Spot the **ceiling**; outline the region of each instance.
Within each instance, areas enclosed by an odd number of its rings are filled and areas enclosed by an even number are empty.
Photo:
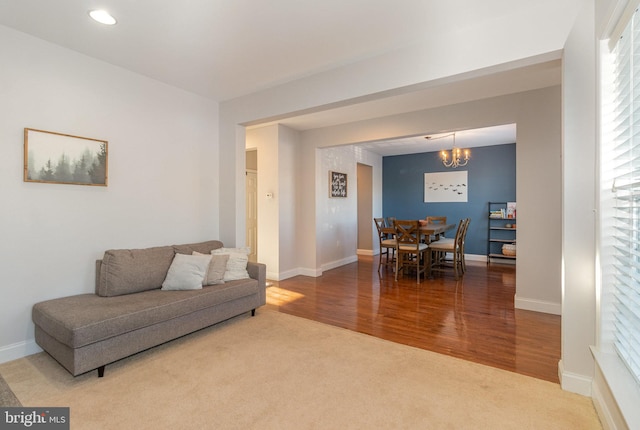
[[[362,148],[379,154],[383,156],[403,155],[444,150],[450,150],[454,143],[454,135],[455,137],[455,145],[460,148],[467,148],[516,143],[516,124],[507,124],[504,125],[458,131],[454,133],[443,133],[423,135],[380,141],[370,142],[356,145]]]
[[[509,0],[399,0],[395,1],[381,0],[190,0],[186,2],[171,0],[0,0],[0,24],[134,72],[217,101],[227,100],[403,48],[430,37],[440,36],[453,28],[472,28],[479,22],[502,18],[515,10],[522,14],[531,8],[554,8],[558,0],[519,1]],[[282,119],[277,121],[298,130],[305,130],[418,110],[560,84],[560,59],[494,74],[412,89],[400,94],[329,110]],[[107,9],[119,22],[113,26],[105,26],[92,21],[87,13],[92,9]],[[403,151],[401,142],[395,141],[392,146],[398,151]],[[371,148],[383,152],[380,142],[371,144]],[[415,141],[408,141],[408,148],[416,145]],[[465,140],[461,132],[456,138]]]

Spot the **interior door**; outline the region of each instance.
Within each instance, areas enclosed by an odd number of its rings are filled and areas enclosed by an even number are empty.
[[[257,247],[258,229],[257,206],[257,172],[253,171],[246,171],[246,235],[247,245],[251,250],[248,261],[257,262]]]

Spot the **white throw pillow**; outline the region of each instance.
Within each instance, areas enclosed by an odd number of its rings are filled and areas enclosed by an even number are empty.
[[[226,255],[221,254],[219,255],[203,254],[193,250],[193,255],[208,255],[211,259],[210,263],[203,282],[203,286],[213,285],[220,284],[224,284],[224,275],[226,270],[226,266],[230,255]]]
[[[202,289],[203,281],[211,259],[211,255],[194,255],[176,254],[172,262],[162,286],[161,290],[187,290]]]
[[[211,251],[211,255],[229,255],[229,259],[226,266],[224,277],[224,282],[241,279],[245,279],[250,277],[247,270],[248,256],[250,252],[250,248],[219,248]]]

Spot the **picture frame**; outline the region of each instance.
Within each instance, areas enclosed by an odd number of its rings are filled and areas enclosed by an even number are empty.
[[[24,182],[30,182],[95,186],[108,186],[108,142],[109,141],[29,128],[24,128]]]
[[[453,172],[440,172],[424,173],[424,203],[445,202],[468,202],[468,190],[469,186],[468,179],[468,171],[457,171]]]
[[[333,171],[329,171],[329,196],[332,198],[347,198],[347,174]]]

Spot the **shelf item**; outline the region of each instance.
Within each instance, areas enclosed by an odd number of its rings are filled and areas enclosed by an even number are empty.
[[[515,255],[511,256],[502,254],[492,254],[494,253],[490,254],[487,256],[491,258],[510,259],[515,260],[516,258],[516,256]]]
[[[494,259],[505,259],[516,260],[516,238],[517,226],[515,222],[516,218],[516,202],[488,202],[488,230],[487,253],[487,265]]]
[[[514,243],[506,243],[502,245],[502,254],[506,256],[510,256],[515,257],[516,255],[516,244]]]

